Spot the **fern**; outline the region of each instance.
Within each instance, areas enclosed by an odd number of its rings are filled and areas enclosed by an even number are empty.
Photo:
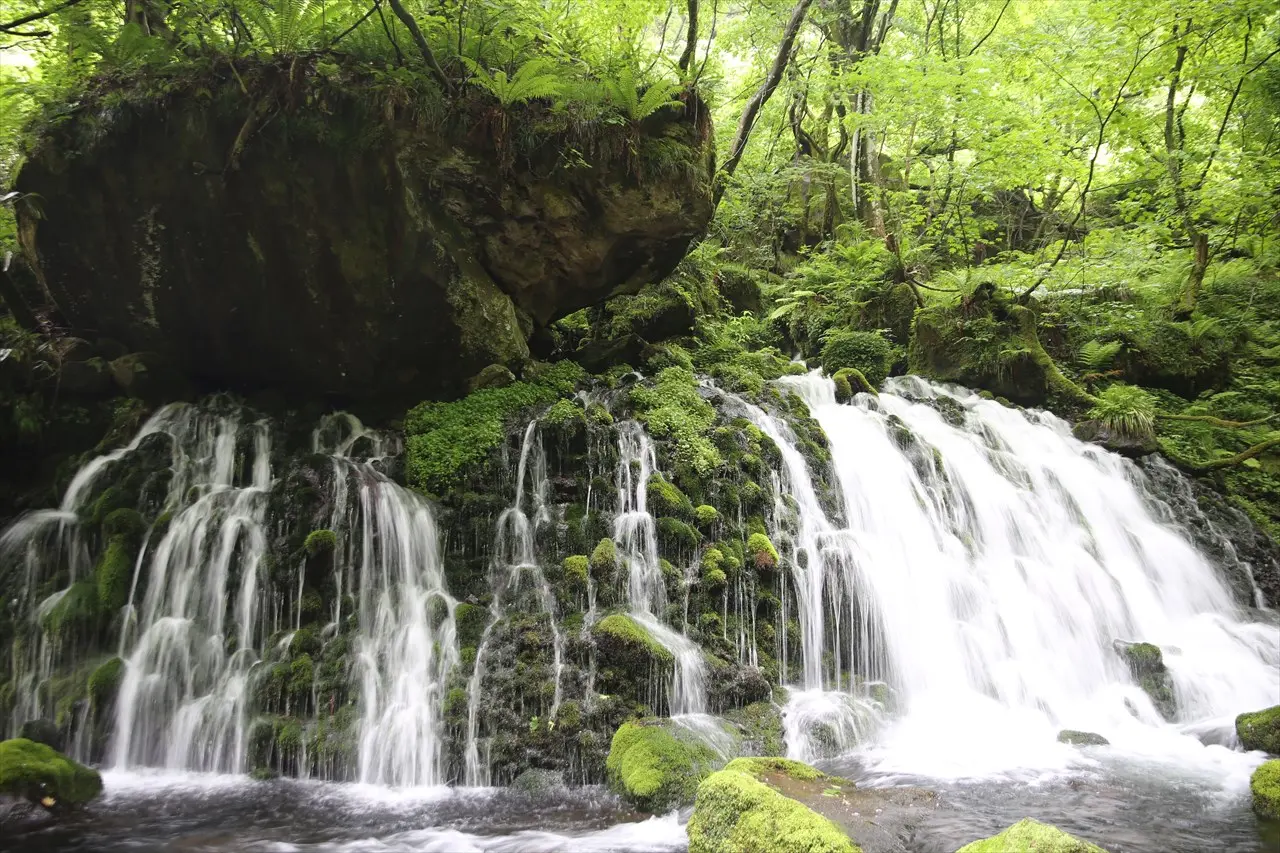
[[[1121,342],[1117,341],[1103,342],[1096,339],[1089,341],[1081,347],[1078,358],[1081,365],[1092,371],[1099,372],[1106,369],[1118,354],[1122,346]]]
[[[564,82],[560,74],[547,62],[535,59],[525,63],[510,78],[503,69],[491,73],[472,60],[463,58],[474,75],[473,81],[493,95],[505,110],[514,105],[541,98],[558,99],[564,92]]]
[[[606,99],[629,119],[633,122],[639,122],[664,109],[683,106],[678,97],[681,88],[680,84],[667,80],[660,80],[647,87],[641,95],[633,66],[625,65],[615,79],[606,80],[603,85]]]
[[[322,36],[324,25],[323,4],[314,0],[256,0],[236,9],[247,23],[255,38],[255,43],[265,43],[273,55],[291,55],[315,44]]]
[[[1094,407],[1089,413],[1089,417],[1098,421],[1112,433],[1117,436],[1137,440],[1149,440],[1154,438],[1156,410],[1154,400],[1149,393],[1139,387],[1122,384],[1113,384],[1100,394]]]

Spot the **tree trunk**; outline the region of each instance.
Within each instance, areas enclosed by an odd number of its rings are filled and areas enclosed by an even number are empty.
[[[678,61],[678,67],[682,75],[687,71],[694,56],[698,39],[698,10],[699,4],[698,0],[688,0],[688,25],[685,48]]]

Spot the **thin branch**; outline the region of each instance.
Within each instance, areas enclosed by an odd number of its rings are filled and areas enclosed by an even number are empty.
[[[412,38],[419,49],[432,75],[447,93],[452,94],[453,90],[453,85],[442,69],[413,16],[407,11],[400,0],[388,0],[393,12],[401,21],[409,31]]]
[[[1161,419],[1207,423],[1214,426],[1233,429],[1250,427],[1260,425],[1275,419],[1277,415],[1270,415],[1266,417],[1250,421],[1242,422],[1223,419],[1207,415],[1193,415],[1157,413],[1156,417]]]
[[[381,0],[374,0],[373,6],[361,17],[347,29],[338,35],[330,41],[329,47],[332,47],[348,35],[352,33],[375,13],[379,10]]]
[[[1009,6],[1012,0],[1005,0],[1005,2],[991,27],[973,46],[969,51],[967,55],[972,56],[981,46],[996,30],[1005,12]]]
[[[33,13],[0,25],[0,32],[8,34],[16,28],[32,22],[46,18],[83,1],[84,0],[63,0],[65,1],[47,10]]]

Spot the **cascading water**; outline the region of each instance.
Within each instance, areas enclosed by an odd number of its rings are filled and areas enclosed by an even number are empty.
[[[1121,748],[1151,754],[1184,752],[1201,745],[1179,729],[1228,728],[1235,713],[1271,704],[1280,693],[1280,640],[1274,627],[1247,621],[1214,569],[1176,529],[1162,522],[1131,462],[1072,438],[1066,423],[1048,414],[1019,411],[914,378],[892,380],[879,398],[860,394],[853,405],[837,405],[831,381],[814,374],[780,380],[802,397],[827,434],[847,518],[835,531],[807,487],[794,444],[772,419],[762,420],[784,452],[786,485],[800,508],[799,559],[791,560],[802,634],[805,682],[789,707],[792,752],[803,757],[810,749],[794,721],[819,718],[842,666],[894,685],[902,717],[879,735],[869,757],[883,769],[940,777],[982,776],[1023,767],[1061,766],[1072,752],[1054,741],[1061,727],[1100,732]],[[1178,703],[1177,725],[1166,725],[1111,646],[1116,639],[1149,641],[1164,648]]]
[[[647,508],[647,492],[649,480],[656,470],[655,455],[651,440],[637,421],[626,421],[618,424],[618,513],[614,522],[614,538],[621,563],[627,572],[627,591],[631,617],[645,628],[655,640],[671,652],[675,661],[667,697],[670,716],[701,715],[706,713],[706,668],[701,648],[686,636],[661,621],[667,601],[665,583],[658,554],[656,523]]]
[[[379,462],[400,449],[379,435],[366,431],[355,417],[336,416],[347,430],[337,429],[337,438],[327,438],[323,422],[313,438],[314,449],[331,454],[334,468],[332,499],[336,554],[334,579],[339,590],[355,589],[359,629],[355,646],[361,712],[356,778],[363,782],[407,787],[436,785],[444,783],[442,715],[446,677],[458,660],[454,615],[456,603],[446,589],[437,525],[426,500],[393,482],[379,469]],[[342,596],[338,595],[333,629],[338,629]],[[365,441],[366,458],[348,456]]]
[[[537,532],[551,522],[546,461],[536,418],[528,424],[524,433],[517,470],[516,492],[512,504],[500,514],[497,524],[491,579],[494,595],[490,607],[489,619],[477,650],[475,667],[468,683],[468,720],[464,755],[466,784],[474,786],[488,786],[491,782],[488,760],[482,759],[479,718],[485,669],[485,657],[494,628],[505,615],[510,599],[520,595],[524,583],[531,580],[539,606],[546,613],[552,633],[554,693],[549,715],[553,718],[561,702],[562,689],[561,678],[564,666],[564,638],[557,621],[555,595],[537,559],[535,545]],[[526,494],[526,478],[530,486]],[[526,512],[526,503],[533,513]]]

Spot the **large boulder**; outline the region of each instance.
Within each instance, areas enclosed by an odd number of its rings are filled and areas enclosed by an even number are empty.
[[[1089,842],[1078,839],[1055,827],[1025,818],[992,838],[975,841],[960,848],[956,853],[1107,853],[1103,849]]]
[[[97,771],[79,764],[47,745],[23,738],[0,742],[0,794],[29,800],[51,810],[83,805],[101,794],[102,780]]]
[[[468,379],[492,363],[515,369],[527,358],[529,336],[559,316],[661,279],[674,268],[710,219],[713,146],[707,110],[690,95],[688,109],[664,110],[640,123],[592,120],[537,102],[503,109],[477,89],[444,99],[428,85],[407,87],[345,61],[299,59],[270,64],[243,60],[179,80],[118,82],[84,94],[56,123],[42,128],[16,181],[20,238],[25,253],[46,293],[78,331],[119,340],[131,351],[152,353],[197,380],[236,387],[264,387],[343,399],[393,395],[409,399],[463,393]]]
[[[725,763],[725,759],[696,733],[669,720],[648,719],[626,722],[616,730],[606,762],[607,779],[610,787],[632,805],[644,811],[660,812],[692,803],[700,782]]]

